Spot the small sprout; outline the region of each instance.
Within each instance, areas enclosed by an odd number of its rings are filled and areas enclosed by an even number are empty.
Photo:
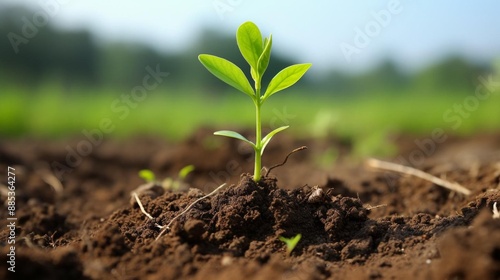
[[[156,178],[154,172],[148,169],[142,169],[144,170],[140,170],[138,174],[140,178],[144,179],[148,183],[156,181]]]
[[[187,165],[180,170],[176,179],[168,177],[161,181],[157,181],[156,177],[153,171],[148,169],[144,169],[139,171],[138,175],[148,183],[152,185],[159,185],[165,189],[169,189],[174,191],[178,191],[180,189],[184,189],[185,185],[184,181],[189,174],[195,169],[194,165]]]
[[[259,29],[253,22],[245,22],[238,28],[236,36],[238,48],[250,67],[250,73],[254,83],[253,87],[241,69],[233,63],[225,59],[216,56],[205,54],[200,54],[198,58],[205,68],[215,76],[224,82],[250,97],[255,107],[256,130],[255,143],[249,140],[237,132],[225,130],[215,132],[214,134],[238,139],[247,143],[254,149],[255,155],[254,175],[253,177],[254,181],[259,181],[261,177],[261,158],[266,147],[273,136],[279,132],[288,128],[288,126],[278,127],[263,137],[261,125],[261,108],[265,101],[274,94],[296,84],[311,66],[311,63],[297,64],[285,68],[275,75],[265,89],[262,86],[261,80],[268,66],[270,60],[272,44],[272,36],[263,38]]]
[[[282,236],[279,236],[279,239],[286,244],[287,249],[287,253],[289,256],[300,240],[301,239],[301,235],[300,233],[295,236],[291,238],[286,238]]]
[[[162,186],[166,189],[170,189],[174,191],[177,191],[181,189],[187,189],[187,187],[184,181],[189,174],[195,169],[194,165],[187,165],[180,170],[176,179],[171,178],[167,178],[162,182]]]

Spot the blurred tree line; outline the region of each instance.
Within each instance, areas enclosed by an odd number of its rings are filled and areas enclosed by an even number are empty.
[[[104,44],[96,42],[88,31],[60,31],[49,24],[38,27],[33,17],[34,11],[21,7],[13,6],[0,8],[0,33],[3,37],[0,41],[0,83],[36,87],[48,81],[62,84],[69,94],[74,87],[109,87],[117,89],[129,89],[141,81],[145,74],[145,67],[160,64],[162,71],[170,72],[168,83],[164,85],[172,88],[205,89],[204,92],[226,91],[228,87],[210,75],[197,60],[198,53],[214,54],[232,60],[246,71],[246,63],[241,56],[235,43],[234,37],[219,33],[213,30],[206,30],[191,47],[176,53],[161,53],[148,46],[134,43],[118,43]],[[355,96],[362,93],[382,92],[393,93],[408,89],[414,89],[421,92],[472,92],[477,84],[477,76],[489,71],[488,66],[472,64],[459,56],[451,56],[431,66],[413,73],[406,73],[400,70],[395,62],[386,60],[376,67],[362,73],[352,74],[333,69],[322,74],[314,76],[309,75],[298,85],[305,90],[349,96]],[[282,68],[297,62],[273,52],[273,58],[266,73],[267,81]]]

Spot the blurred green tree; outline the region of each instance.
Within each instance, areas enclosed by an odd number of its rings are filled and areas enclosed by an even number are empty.
[[[477,84],[477,79],[479,75],[483,74],[487,71],[487,67],[479,65],[474,65],[457,55],[452,55],[416,73],[412,81],[412,86],[424,93],[428,91],[433,92],[439,91],[451,94],[455,92],[473,92]]]
[[[3,80],[24,85],[35,86],[47,79],[56,79],[64,85],[69,86],[76,83],[81,84],[92,84],[97,82],[97,68],[98,50],[89,31],[80,31],[64,32],[56,30],[49,24],[45,26],[31,26],[34,12],[22,7],[14,6],[5,8],[0,10],[0,34],[7,34],[7,40],[0,40],[0,71]],[[30,30],[29,37],[26,30]]]
[[[38,27],[32,36],[25,36],[26,26],[36,12],[21,6],[0,6],[0,34],[8,34],[0,43],[0,83],[35,87],[48,82],[57,82],[68,91],[73,87],[87,86],[94,88],[109,87],[125,91],[143,80],[146,66],[154,67],[159,64],[162,70],[170,73],[168,81],[160,86],[177,89],[170,93],[196,91],[210,94],[229,90],[224,84],[210,75],[198,62],[197,57],[199,53],[209,53],[234,61],[239,67],[247,67],[234,41],[234,36],[222,33],[214,29],[207,29],[200,33],[197,41],[190,47],[177,52],[160,52],[144,44],[128,42],[118,42],[103,44],[96,42],[88,30],[62,31],[55,28],[48,21],[46,25]],[[393,60],[386,59],[374,68],[360,73],[349,73],[337,69],[327,70],[322,74],[306,76],[297,88],[309,92],[320,92],[338,97],[357,98],[365,94],[378,94],[393,95],[405,91],[451,94],[472,92],[477,84],[477,77],[492,70],[487,67],[473,63],[455,54],[414,73],[404,73]],[[302,61],[294,61],[277,53],[273,53],[273,58],[263,78],[263,83],[268,83],[277,72],[287,66]],[[17,46],[13,41],[12,37],[19,39]]]

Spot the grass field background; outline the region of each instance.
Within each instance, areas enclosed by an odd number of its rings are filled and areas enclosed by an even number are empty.
[[[81,134],[83,130],[98,129],[101,121],[105,118],[111,122],[113,129],[108,136],[113,137],[125,137],[138,134],[148,134],[159,135],[172,140],[180,140],[200,126],[210,126],[218,129],[254,127],[254,108],[249,98],[237,92],[218,93],[168,90],[164,89],[150,92],[143,100],[129,103],[121,100],[119,96],[130,94],[126,92],[115,92],[108,90],[81,92],[69,96],[62,94],[61,88],[45,86],[32,93],[18,87],[7,89],[1,93],[0,114],[0,134],[4,137],[35,137],[50,138]],[[289,132],[299,137],[333,135],[352,138],[365,138],[375,134],[394,132],[418,134],[426,134],[437,128],[441,128],[450,133],[457,134],[468,134],[484,131],[498,130],[500,126],[499,94],[491,94],[488,99],[480,100],[472,93],[429,93],[421,94],[417,92],[385,93],[377,93],[362,98],[336,97],[323,93],[301,92],[290,90],[274,95],[263,107],[263,130],[283,125],[291,125]],[[457,106],[462,106],[462,112],[457,111]]]

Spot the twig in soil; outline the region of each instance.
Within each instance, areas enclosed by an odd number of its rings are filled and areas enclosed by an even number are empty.
[[[63,190],[63,186],[61,182],[57,179],[57,177],[52,174],[47,172],[44,172],[40,174],[41,176],[43,181],[50,185],[55,191],[58,195],[62,194]]]
[[[188,211],[198,202],[204,199],[213,195],[226,185],[226,183],[224,183],[218,187],[210,193],[196,200],[187,207],[180,213],[173,218],[167,225],[161,226],[158,225],[162,230],[155,240],[155,241],[159,239],[169,228],[170,230],[170,225],[178,218],[184,214]]]
[[[144,208],[141,201],[140,200],[136,192],[132,192],[132,197],[133,195],[135,199],[140,208],[142,213],[146,215],[150,220],[154,220],[154,219]],[[155,223],[155,226],[159,228],[159,229],[163,229],[164,226],[162,226],[157,223]]]
[[[493,219],[500,219],[500,214],[497,208],[497,203],[496,201],[493,205]]]
[[[135,198],[135,199],[141,210],[143,214],[144,214],[151,220],[155,219],[146,211],[145,210],[136,192],[133,192],[132,194]]]
[[[466,195],[470,195],[471,191],[457,183],[453,183],[434,176],[420,170],[414,168],[393,163],[389,162],[382,161],[375,159],[371,158],[366,161],[366,164],[370,167],[374,168],[387,170],[415,176],[433,183],[448,189]]]
[[[54,175],[46,165],[46,164],[39,163],[36,168],[35,171],[41,178],[42,180],[53,188],[57,195],[61,195],[62,194],[64,189],[62,184],[60,180]]]
[[[284,160],[281,164],[277,164],[269,168],[266,173],[265,176],[266,177],[268,176],[272,169],[282,166],[286,163],[290,155],[292,155],[294,153],[307,149],[307,147],[306,146],[302,146],[293,150],[286,156]]]
[[[368,204],[364,205],[365,208],[369,210],[377,209],[378,208],[387,207],[387,204],[382,204],[374,206],[370,205],[371,204]]]

